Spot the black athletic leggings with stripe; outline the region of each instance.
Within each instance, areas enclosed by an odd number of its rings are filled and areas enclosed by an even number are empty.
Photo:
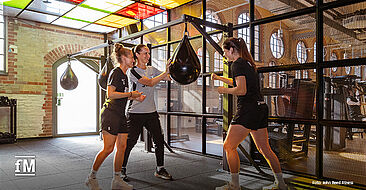
[[[128,122],[129,132],[127,142],[127,146],[125,152],[123,165],[121,166],[126,167],[130,153],[132,149],[135,145],[141,132],[143,127],[144,127],[149,131],[152,136],[155,148],[155,154],[156,158],[157,166],[164,166],[164,138],[161,127],[158,112],[154,112],[152,113],[129,113],[127,117],[128,119],[127,124]]]

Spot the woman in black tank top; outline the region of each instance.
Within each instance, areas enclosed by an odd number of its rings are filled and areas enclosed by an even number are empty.
[[[107,100],[103,106],[101,113],[101,125],[103,140],[103,148],[96,156],[90,173],[85,182],[86,186],[90,189],[100,189],[96,176],[98,170],[103,162],[113,151],[115,146],[117,150],[114,159],[114,176],[111,185],[111,189],[122,189],[131,190],[133,189],[132,185],[127,184],[120,176],[121,174],[122,164],[126,147],[128,134],[127,121],[125,114],[125,108],[127,99],[140,99],[143,97],[140,92],[136,91],[128,92],[128,83],[126,73],[127,69],[133,66],[134,61],[132,51],[129,49],[125,48],[120,44],[115,44],[114,55],[119,66],[113,69],[110,74],[108,79],[107,94]]]
[[[240,168],[240,162],[237,150],[238,146],[250,133],[260,153],[265,157],[275,176],[275,181],[273,185],[262,188],[265,189],[288,189],[283,179],[279,161],[277,157],[271,149],[268,139],[267,125],[268,113],[268,108],[264,101],[262,96],[260,93],[259,78],[254,61],[247,49],[247,45],[242,38],[227,38],[223,44],[224,56],[230,61],[232,61],[231,67],[233,79],[221,77],[214,74],[210,75],[212,80],[219,80],[233,87],[231,88],[218,87],[217,91],[221,94],[225,93],[230,94],[237,95],[237,108],[236,113],[228,130],[228,133],[224,142],[224,148],[226,152],[227,160],[230,170],[232,179],[230,183],[224,186],[215,189],[240,189],[238,173]]]

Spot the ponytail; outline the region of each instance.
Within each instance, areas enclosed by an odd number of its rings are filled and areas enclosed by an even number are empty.
[[[122,61],[122,56],[123,56],[127,57],[131,50],[127,48],[125,48],[122,44],[118,43],[117,42],[114,46],[114,51],[113,53],[115,60],[116,63],[121,63]]]
[[[230,48],[232,48],[238,52],[240,56],[240,57],[249,62],[251,66],[255,69],[256,69],[256,66],[253,58],[249,52],[247,47],[246,43],[243,38],[233,38],[233,37],[225,40],[223,46],[225,49],[230,50]]]

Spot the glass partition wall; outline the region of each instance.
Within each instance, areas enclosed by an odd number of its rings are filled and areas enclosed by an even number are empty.
[[[338,0],[340,1],[297,1],[291,2],[276,0],[269,3],[262,0],[245,2],[241,1],[225,1],[212,0],[189,3],[176,9],[167,11],[167,21],[175,20],[183,14],[204,18],[208,21],[225,25],[233,23],[233,37],[242,37],[246,42],[254,58],[261,77],[261,89],[270,111],[268,128],[271,147],[280,159],[283,170],[312,175],[321,178],[351,181],[357,184],[366,185],[366,152],[362,145],[366,143],[365,131],[366,121],[365,93],[366,87],[366,47],[365,42],[366,30],[351,20],[366,8],[365,2]],[[227,74],[222,56],[208,43],[192,25],[188,23],[188,32],[191,39],[191,43],[201,62],[201,74],[199,79],[191,84],[182,86],[173,81],[158,83],[156,94],[156,100],[167,142],[173,147],[210,155],[223,156],[223,139],[225,135],[223,118],[233,113],[233,107],[227,112],[228,107],[224,102],[226,97],[217,93],[216,89],[224,84],[215,81],[211,81],[209,75],[214,72],[220,75]],[[184,33],[184,23],[166,29],[152,47],[151,63],[161,70],[165,67],[165,61],[177,46]],[[257,152],[248,138],[245,143],[252,157],[261,165],[266,165],[265,161]],[[221,46],[227,35],[220,32],[210,36]],[[213,29],[206,26],[206,31],[213,33]],[[235,98],[229,99],[235,107]],[[144,41],[150,41],[151,36]],[[167,39],[160,39],[165,35]]]

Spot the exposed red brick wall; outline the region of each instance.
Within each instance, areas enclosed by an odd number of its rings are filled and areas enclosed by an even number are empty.
[[[7,65],[8,71],[7,75],[0,75],[0,95],[18,99],[18,112],[17,116],[18,120],[18,137],[22,138],[27,137],[48,136],[52,136],[53,125],[52,116],[52,66],[55,62],[69,54],[75,53],[81,50],[103,43],[103,35],[45,24],[28,21],[32,24],[25,24],[18,19],[17,24],[11,17],[7,21],[8,46],[13,45],[17,47],[17,53],[9,52],[7,58],[8,60]],[[102,50],[86,53],[87,56],[100,56]]]
[[[43,119],[44,120],[43,127],[42,125],[43,133],[39,135],[42,136],[51,136],[52,134],[52,129],[53,125],[52,120],[52,83],[53,85],[52,76],[52,66],[55,62],[69,54],[72,54],[80,51],[86,48],[82,46],[77,44],[68,44],[56,48],[50,51],[44,57],[45,64],[44,65],[45,68],[44,79],[46,81],[44,84],[47,88],[46,87],[46,92],[45,103],[44,103],[42,108],[46,110],[46,114]],[[98,57],[101,56],[99,53],[95,52],[90,52],[83,55],[90,56],[94,56]]]

